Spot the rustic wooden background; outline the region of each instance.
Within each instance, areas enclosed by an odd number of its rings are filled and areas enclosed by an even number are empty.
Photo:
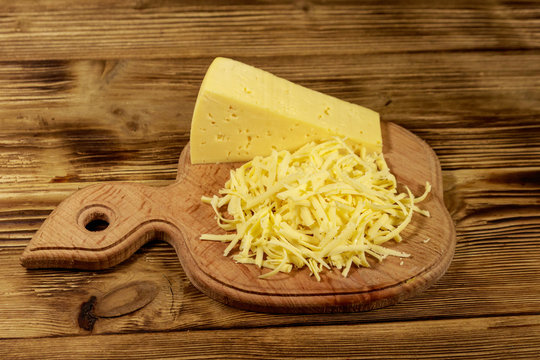
[[[281,1],[66,0],[4,1],[0,1],[0,358],[92,359],[233,358],[335,357],[340,358],[536,358],[540,352],[540,7],[539,1],[453,1],[449,2],[417,1]],[[192,110],[205,70],[215,56],[228,56],[262,68],[303,85],[377,110],[384,120],[398,123],[426,140],[440,157],[444,178],[445,200],[456,224],[458,240],[455,258],[444,278],[422,295],[385,309],[362,313],[314,315],[270,315],[237,310],[208,299],[189,283],[172,248],[159,240],[146,245],[128,261],[106,271],[26,270],[19,265],[19,257],[32,235],[56,205],[79,188],[102,181],[129,181],[158,186],[169,184],[175,178],[178,156],[188,140]],[[115,318],[99,318],[89,331],[78,320],[82,304],[123,284],[142,280],[155,284],[159,290],[154,301],[136,312]]]

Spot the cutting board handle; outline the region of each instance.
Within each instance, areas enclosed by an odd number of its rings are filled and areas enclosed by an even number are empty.
[[[90,186],[75,193],[62,202],[50,215],[32,239],[22,255],[21,260],[22,265],[28,268],[73,268],[94,270],[107,268],[122,262],[148,241],[156,238],[167,241],[178,251],[178,245],[183,235],[181,220],[182,216],[177,215],[182,209],[181,183],[177,182],[172,185],[160,188],[128,183],[106,183]]]

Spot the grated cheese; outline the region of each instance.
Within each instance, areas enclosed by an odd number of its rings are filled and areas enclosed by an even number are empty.
[[[407,187],[407,193],[398,193],[396,180],[387,165],[382,154],[368,154],[363,150],[356,154],[341,138],[334,138],[320,143],[309,143],[292,153],[285,151],[273,151],[269,157],[256,157],[230,173],[230,178],[219,192],[221,196],[203,197],[202,201],[211,205],[215,212],[218,225],[224,230],[237,232],[224,234],[203,234],[200,239],[229,242],[224,252],[227,257],[236,248],[233,258],[236,262],[272,269],[259,277],[266,278],[281,272],[289,273],[294,268],[308,267],[312,274],[320,281],[320,273],[325,269],[337,268],[341,270],[343,276],[347,276],[352,266],[369,267],[368,256],[381,261],[390,256],[405,258],[411,255],[381,245],[391,240],[398,242],[402,241],[400,234],[410,222],[414,211],[427,217],[430,213],[419,208],[416,204],[425,199],[432,188],[427,182],[424,194],[416,198]],[[224,215],[225,206],[229,216]]]

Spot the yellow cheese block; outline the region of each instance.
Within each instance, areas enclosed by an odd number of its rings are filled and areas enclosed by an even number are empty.
[[[323,139],[333,136],[345,137],[355,143],[366,147],[367,151],[380,153],[382,149],[382,140],[378,113],[371,110],[301,86],[262,70],[231,59],[223,58],[216,58],[209,67],[199,91],[192,120],[190,140],[192,163],[213,163],[247,161],[258,155],[267,157],[273,149],[293,151],[310,141]]]

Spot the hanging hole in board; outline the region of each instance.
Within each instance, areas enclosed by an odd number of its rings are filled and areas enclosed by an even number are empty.
[[[108,228],[113,221],[115,216],[113,211],[106,206],[102,205],[92,205],[94,206],[89,206],[82,210],[78,217],[78,223],[88,231],[93,232],[98,232],[103,231]]]
[[[94,232],[102,231],[106,229],[109,225],[110,224],[108,216],[106,214],[99,212],[95,212],[97,213],[91,213],[85,221],[85,225],[84,225],[87,230]]]

